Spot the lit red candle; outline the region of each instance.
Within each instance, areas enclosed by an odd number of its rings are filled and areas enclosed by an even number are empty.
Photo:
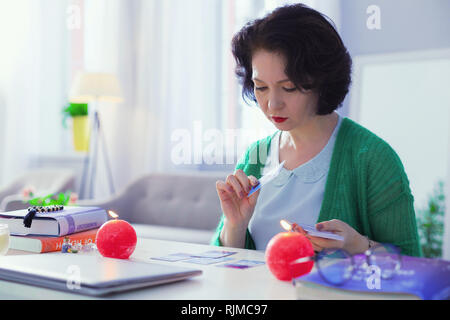
[[[313,261],[308,261],[301,263],[292,263],[301,258],[314,256],[314,250],[310,242],[300,231],[295,224],[292,224],[285,220],[281,220],[280,224],[288,232],[282,232],[274,236],[269,242],[266,249],[266,261],[269,268],[273,275],[278,279],[288,281],[305,274],[309,273],[313,267],[314,263]]]
[[[137,241],[137,236],[133,227],[126,221],[117,219],[118,215],[112,211],[107,212],[113,219],[108,221],[101,226],[96,235],[96,246],[101,254],[106,257],[124,259],[128,259],[135,249]]]

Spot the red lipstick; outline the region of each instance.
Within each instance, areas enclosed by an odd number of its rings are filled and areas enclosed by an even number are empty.
[[[289,118],[276,117],[272,116],[272,119],[277,123],[281,123],[287,120]]]

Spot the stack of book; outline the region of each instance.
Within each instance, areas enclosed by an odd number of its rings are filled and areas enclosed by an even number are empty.
[[[61,211],[46,213],[37,213],[33,220],[30,228],[26,228],[23,223],[23,219],[28,212],[27,210],[20,210],[5,212],[0,212],[0,224],[7,224],[10,231],[10,249],[28,251],[40,253],[56,251],[60,251],[65,237],[68,236],[71,243],[78,243],[82,245],[95,242],[96,233],[99,227],[109,219],[105,210],[98,207],[70,207],[70,206]]]

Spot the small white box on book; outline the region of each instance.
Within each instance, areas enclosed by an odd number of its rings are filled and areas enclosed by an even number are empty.
[[[100,227],[104,223],[107,221],[107,214],[104,209],[97,207],[85,207],[67,206],[61,211],[46,213],[37,213],[34,217],[30,228],[26,228],[23,223],[23,219],[28,212],[26,209],[6,212],[0,212],[0,224],[7,224],[12,235],[29,235],[62,236],[75,233]]]

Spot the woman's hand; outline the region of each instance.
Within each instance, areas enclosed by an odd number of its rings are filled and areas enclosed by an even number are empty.
[[[216,188],[221,204],[222,210],[226,218],[231,225],[239,225],[243,224],[247,225],[253,213],[259,193],[259,190],[249,197],[247,197],[248,192],[256,185],[260,182],[255,177],[246,175],[243,170],[239,169],[233,174],[227,176],[226,181],[216,181]]]
[[[335,219],[323,222],[316,224],[316,229],[319,231],[326,231],[335,233],[343,237],[345,239],[342,241],[317,237],[307,235],[307,237],[311,242],[315,251],[320,251],[326,248],[339,248],[343,249],[347,251],[351,254],[361,253],[368,249],[368,242],[367,238],[358,233],[358,232],[346,223],[340,220]]]
[[[225,246],[236,247],[243,247],[243,243],[245,240],[245,233],[254,210],[260,190],[247,197],[248,192],[256,185],[259,183],[255,177],[246,175],[243,170],[239,169],[233,174],[227,176],[226,181],[216,181],[216,188],[220,201],[222,210],[225,216],[224,229],[222,230],[221,239]]]

